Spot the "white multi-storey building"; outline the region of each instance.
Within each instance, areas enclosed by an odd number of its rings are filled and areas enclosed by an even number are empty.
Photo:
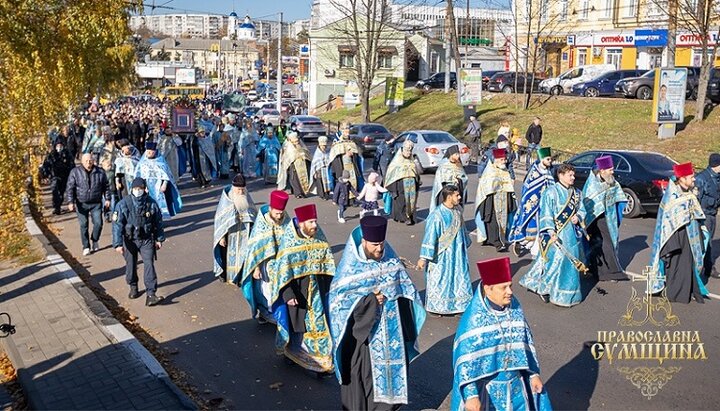
[[[228,24],[228,16],[208,14],[168,14],[164,15],[151,15],[131,16],[129,20],[129,25],[132,30],[137,30],[144,27],[154,32],[170,36],[177,37],[210,38],[218,37]]]

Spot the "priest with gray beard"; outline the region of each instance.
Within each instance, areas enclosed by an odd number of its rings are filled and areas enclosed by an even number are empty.
[[[237,284],[242,272],[248,239],[257,213],[253,202],[247,190],[245,179],[242,174],[237,174],[230,185],[223,189],[214,219],[214,240],[213,247],[215,276],[219,281]]]

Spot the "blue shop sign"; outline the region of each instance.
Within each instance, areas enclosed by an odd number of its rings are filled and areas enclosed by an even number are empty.
[[[653,30],[648,29],[644,30],[635,30],[635,47],[663,47],[667,45],[668,33],[667,29],[663,29]]]

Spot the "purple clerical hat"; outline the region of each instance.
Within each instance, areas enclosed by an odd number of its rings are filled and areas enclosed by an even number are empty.
[[[612,157],[606,155],[596,158],[595,160],[598,170],[611,169],[614,167]]]

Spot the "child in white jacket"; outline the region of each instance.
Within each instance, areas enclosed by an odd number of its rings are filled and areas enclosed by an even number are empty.
[[[380,212],[378,204],[378,200],[382,193],[389,191],[382,186],[378,180],[379,175],[375,172],[371,172],[368,177],[367,181],[360,193],[358,199],[361,203],[362,209],[360,213],[361,218],[367,213],[372,212],[374,216],[380,215]]]

